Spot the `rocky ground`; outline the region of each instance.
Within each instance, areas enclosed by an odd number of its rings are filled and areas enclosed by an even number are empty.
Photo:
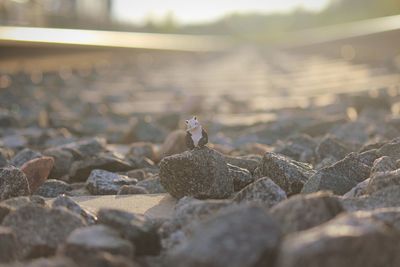
[[[369,67],[333,60],[308,57],[258,55],[247,52],[208,56],[195,55],[150,57],[142,55],[84,70],[4,74],[0,78],[0,104],[0,266],[246,266],[304,267],[323,266],[400,266],[400,131],[398,75]],[[172,219],[156,219],[115,209],[101,209],[95,214],[84,209],[73,200],[73,196],[147,194],[166,193],[178,199]],[[195,113],[208,131],[210,143],[207,147],[186,152],[183,120]],[[208,85],[205,75],[217,72],[221,77],[212,76]],[[330,73],[324,73],[321,66],[332,69]],[[372,81],[381,83],[381,87],[373,87]],[[341,88],[342,92],[335,92],[332,88]],[[293,62],[303,63],[295,68]]]

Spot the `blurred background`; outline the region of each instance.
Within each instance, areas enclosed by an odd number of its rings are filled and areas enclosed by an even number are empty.
[[[396,99],[399,81],[400,59],[400,2],[396,0],[298,0],[194,1],[172,0],[167,1],[89,0],[0,0],[0,104],[4,118],[15,117],[20,126],[57,129],[54,135],[59,137],[59,144],[81,136],[102,136],[112,143],[128,143],[139,141],[162,143],[169,132],[182,126],[182,119],[197,113],[210,130],[213,141],[229,150],[250,142],[269,144],[284,136],[281,124],[276,130],[278,135],[271,137],[258,132],[259,123],[271,123],[310,109],[319,112],[319,108],[343,101],[342,94],[386,94]],[[349,110],[347,106],[341,109],[324,109],[320,116],[343,114],[354,119],[358,109]],[[24,132],[11,132],[24,137]]]

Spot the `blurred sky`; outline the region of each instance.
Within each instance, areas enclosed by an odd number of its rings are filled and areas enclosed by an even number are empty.
[[[288,12],[299,7],[317,11],[323,9],[331,0],[195,0],[197,1],[189,0],[114,0],[113,9],[113,14],[116,19],[125,22],[143,23],[150,18],[154,21],[161,20],[170,12],[172,12],[177,22],[184,24],[210,22],[222,17],[227,14],[236,13],[258,12],[262,13],[281,12]]]

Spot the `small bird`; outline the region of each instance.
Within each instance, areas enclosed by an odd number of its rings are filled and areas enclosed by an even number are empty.
[[[186,144],[188,148],[192,150],[193,149],[197,147],[204,147],[208,142],[208,136],[207,132],[203,129],[196,116],[194,116],[194,117],[190,119],[185,121],[187,126],[186,133]]]

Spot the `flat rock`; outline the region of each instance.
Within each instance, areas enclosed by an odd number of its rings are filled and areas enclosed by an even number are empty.
[[[283,232],[287,234],[290,233],[305,230],[317,226],[330,220],[340,213],[344,211],[340,201],[330,194],[323,192],[306,195],[299,195],[293,196],[286,200],[274,206],[270,211],[271,216],[277,220]]]
[[[44,255],[50,255],[54,253],[58,245],[62,243],[73,230],[86,225],[82,218],[66,210],[57,209],[53,209],[37,206],[24,206],[8,214],[4,219],[2,225],[13,229],[16,235],[17,241],[21,244],[23,257],[36,257]]]
[[[140,194],[146,194],[150,193],[143,187],[134,185],[124,185],[118,190],[117,195],[123,195]]]
[[[361,162],[360,161],[357,153],[351,153],[343,159],[339,161],[335,164],[329,167],[324,168],[318,171],[308,180],[305,184],[303,188],[302,193],[310,193],[319,191],[324,190],[330,190],[336,194],[342,195],[350,190],[360,182],[368,178],[370,173],[370,167],[369,167]]]
[[[14,197],[21,196],[29,195],[30,191],[29,184],[26,175],[20,170],[11,166],[9,167],[0,168],[0,200],[2,200]]]
[[[0,264],[14,261],[18,259],[18,255],[20,248],[19,244],[18,243],[14,232],[11,228],[7,227],[0,226]]]
[[[32,193],[36,191],[47,179],[54,164],[54,159],[51,157],[40,157],[28,161],[24,163],[21,167],[21,171],[24,172],[27,178],[29,185],[30,190]]]
[[[147,217],[157,219],[166,219],[171,218],[175,208],[176,200],[168,194],[146,194],[144,195],[113,195],[91,196],[80,196],[72,197],[70,198],[80,205],[84,209],[96,214],[100,208],[104,208],[117,209],[138,214],[144,215]],[[46,202],[50,203],[55,200],[51,199]]]
[[[93,170],[90,175],[86,182],[86,187],[91,194],[98,195],[112,195],[117,194],[122,185],[136,184],[137,180],[131,179],[126,176],[119,175],[115,173],[110,172],[103,170]]]
[[[170,260],[174,266],[212,266],[216,267],[221,266],[239,267],[262,266],[274,266],[277,249],[281,238],[281,234],[277,223],[262,209],[258,207],[242,206],[241,207],[225,210],[205,221],[195,228],[193,235],[188,240],[171,252]]]
[[[268,177],[263,177],[265,178],[261,178],[250,184],[237,193],[233,199],[234,201],[239,202],[254,202],[262,204],[267,207],[270,208],[280,202],[286,199],[286,193]]]
[[[124,211],[113,209],[100,209],[98,213],[98,222],[108,226],[119,232],[120,235],[131,242],[135,248],[135,255],[159,255],[161,248],[160,237],[157,232],[157,227],[152,221],[143,216]]]
[[[306,182],[315,172],[309,164],[295,161],[285,156],[281,155],[271,152],[267,152],[264,156],[259,166],[255,172],[255,176],[259,178],[262,177],[268,177],[284,190],[288,196],[299,193],[302,190],[303,186]]]
[[[292,235],[285,239],[281,247],[281,250],[277,266],[280,267],[304,266],[311,267],[335,267],[339,266],[348,267],[383,266],[396,266],[400,264],[400,258],[398,255],[398,250],[399,234],[381,222],[363,217],[360,218],[356,215],[351,214],[341,216],[321,226]]]
[[[227,198],[233,193],[234,189],[233,177],[229,176],[229,170],[223,155],[212,149],[205,147],[200,149],[196,149],[179,154],[166,157],[160,162],[160,173],[161,183],[166,190],[174,197],[179,198],[186,196],[192,196],[198,198]]]
[[[114,255],[119,255],[131,258],[134,253],[134,248],[130,242],[121,238],[118,232],[104,225],[96,225],[77,229],[76,229],[69,235],[60,251],[61,254],[78,261],[83,258],[91,254],[98,252],[108,252]]]
[[[43,196],[41,197],[53,198],[66,193],[72,190],[72,189],[71,185],[61,180],[50,179],[46,181],[33,193],[36,195]]]

